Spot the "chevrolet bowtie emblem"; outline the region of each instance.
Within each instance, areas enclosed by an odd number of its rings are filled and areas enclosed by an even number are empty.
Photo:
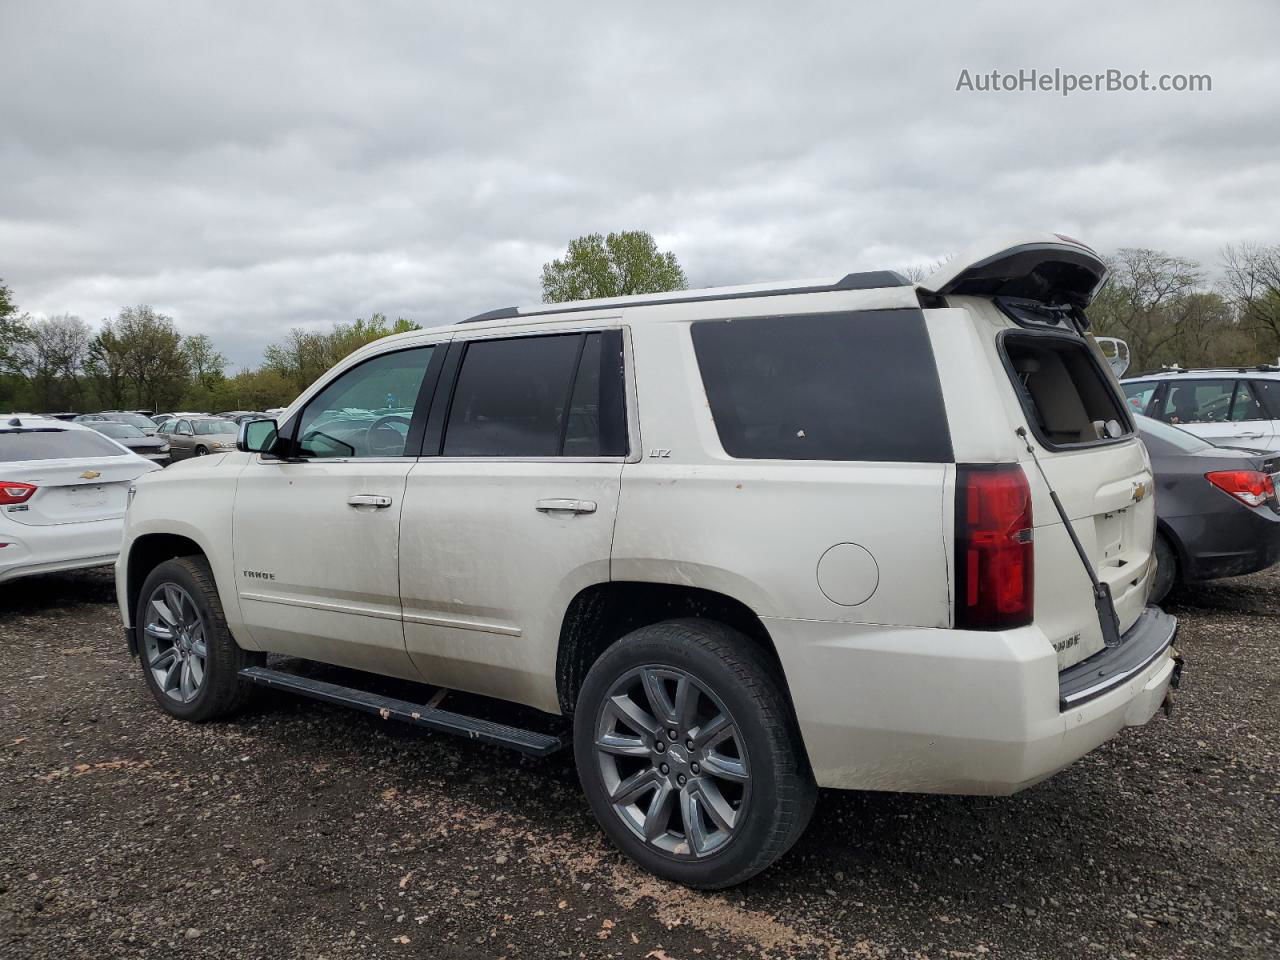
[[[1141,502],[1146,496],[1149,491],[1147,482],[1135,482],[1133,487],[1132,498],[1134,502]]]
[[[99,471],[91,470],[87,470],[79,475],[81,479],[91,480],[97,478],[102,475]]]

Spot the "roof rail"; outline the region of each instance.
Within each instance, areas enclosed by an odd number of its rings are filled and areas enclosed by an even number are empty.
[[[878,270],[856,273],[849,273],[833,284],[796,287],[783,287],[749,291],[723,293],[692,291],[683,296],[678,294],[662,299],[636,301],[633,297],[623,297],[580,306],[568,304],[548,305],[547,309],[522,312],[515,306],[495,309],[470,317],[460,322],[468,323],[499,319],[507,319],[599,310],[624,307],[634,307],[740,299],[748,299],[806,293],[832,292],[910,286],[912,282],[895,270]]]

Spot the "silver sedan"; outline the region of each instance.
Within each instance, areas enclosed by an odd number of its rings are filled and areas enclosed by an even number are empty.
[[[165,420],[159,427],[158,434],[169,441],[172,458],[177,460],[234,450],[238,433],[238,426],[232,421],[223,418],[204,416],[187,416]]]

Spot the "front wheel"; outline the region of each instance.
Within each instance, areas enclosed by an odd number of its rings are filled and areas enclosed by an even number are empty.
[[[144,581],[135,614],[137,645],[147,686],[162,709],[180,719],[199,722],[231,716],[244,707],[253,695],[253,685],[239,677],[240,669],[266,661],[263,654],[240,649],[227,628],[211,571],[203,556],[175,558],[158,565]]]
[[[764,869],[789,849],[806,827],[816,801],[816,788],[775,666],[743,634],[713,621],[673,620],[638,629],[611,646],[590,669],[580,693],[574,723],[575,754],[581,782],[594,813],[609,837],[621,850],[653,874],[697,888],[714,889],[735,885]]]
[[[209,450],[203,446],[197,446],[194,451],[194,456],[205,456],[209,454]]]

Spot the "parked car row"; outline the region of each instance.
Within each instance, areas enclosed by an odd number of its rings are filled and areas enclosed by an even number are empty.
[[[232,411],[227,417],[192,414],[152,418],[139,411],[103,411],[98,413],[47,415],[7,414],[0,421],[0,582],[26,575],[110,564],[116,559],[129,486],[138,476],[180,460],[225,452],[235,448],[238,422],[266,416],[252,411]]]

